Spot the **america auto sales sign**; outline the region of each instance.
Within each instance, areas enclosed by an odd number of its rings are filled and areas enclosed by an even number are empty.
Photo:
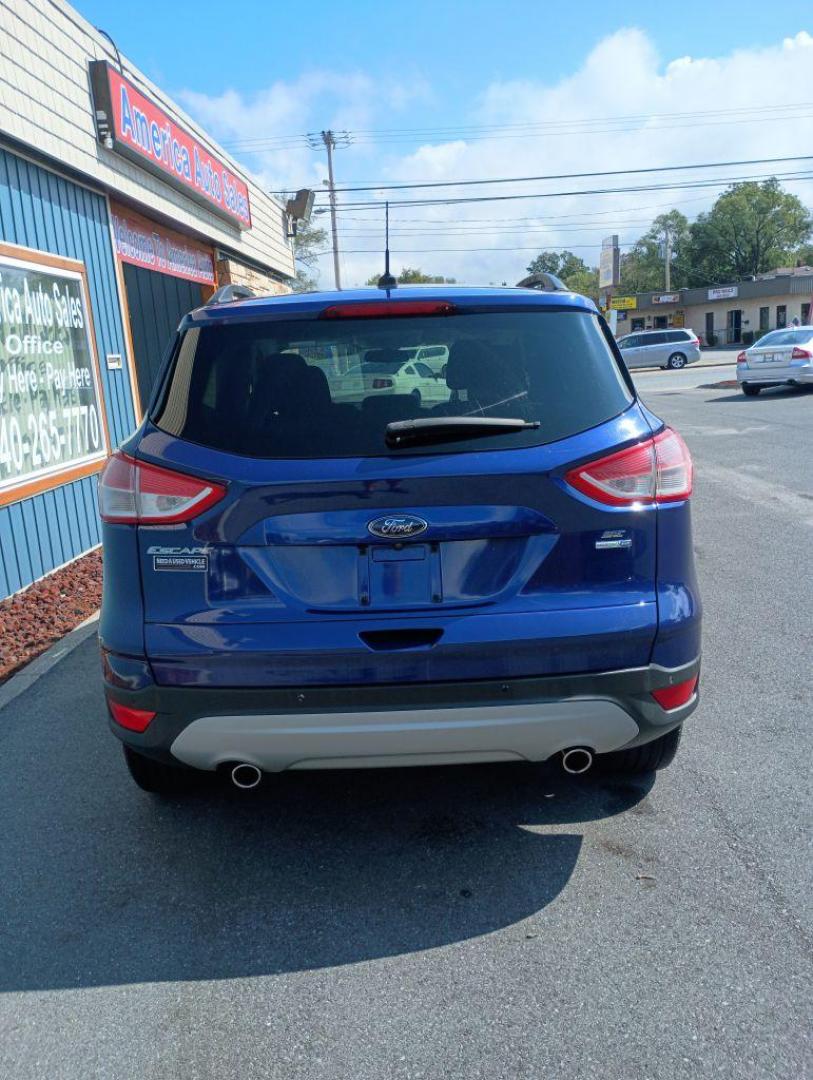
[[[189,131],[178,124],[153,100],[105,61],[91,61],[89,65],[97,134],[103,146],[136,162],[241,229],[252,228],[247,184]]]

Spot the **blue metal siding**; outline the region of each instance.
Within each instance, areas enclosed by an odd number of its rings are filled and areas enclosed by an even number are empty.
[[[127,355],[106,200],[101,196],[0,148],[0,240],[82,261],[86,267],[105,407],[111,443],[115,448],[135,427],[134,406],[127,365],[121,370],[108,370],[104,361],[107,353]],[[96,479],[93,475],[0,509],[0,599],[101,542],[97,508]]]
[[[129,311],[135,364],[142,403],[149,401],[166,350],[173,337],[182,318],[202,303],[202,292],[199,284],[134,266],[125,263],[123,271]]]

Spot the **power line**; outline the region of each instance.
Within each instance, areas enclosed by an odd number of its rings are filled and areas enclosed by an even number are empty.
[[[642,113],[583,118],[579,120],[571,120],[527,121],[522,123],[510,124],[501,123],[472,125],[449,125],[445,127],[354,129],[354,134],[410,133],[431,131],[438,132],[464,130],[522,129],[534,127],[560,127],[576,123],[585,124],[601,122],[624,122],[634,120],[644,120],[678,118],[682,119],[700,116],[716,116],[813,107],[813,101],[756,106],[743,106],[723,109],[701,110],[690,110],[673,113]]]
[[[552,121],[540,121],[515,124],[465,124],[436,127],[357,129],[352,132],[342,132],[357,142],[413,142],[440,138],[444,140],[459,138],[470,140],[501,138],[543,137],[562,134],[600,133],[604,128],[597,128],[590,132],[583,130],[590,125],[607,125],[608,131],[635,130],[639,128],[619,128],[618,124],[627,124],[634,121],[661,129],[688,126],[685,122],[671,125],[670,121],[688,121],[693,126],[715,126],[726,123],[745,123],[784,119],[807,119],[797,110],[813,108],[813,101],[770,105],[656,114],[633,114]],[[260,137],[248,137],[223,142],[224,148],[258,151],[302,147],[317,133]],[[718,119],[703,121],[703,117],[730,117],[730,120]],[[786,117],[775,114],[789,113]]]
[[[773,178],[779,180],[804,180],[813,179],[813,173],[806,171],[784,174],[768,173],[719,178],[705,181],[698,180],[676,183],[638,185],[619,187],[583,189],[503,195],[493,195],[401,200],[389,200],[391,209],[415,206],[442,206],[537,199],[632,193],[675,190],[693,190],[723,187],[731,183],[753,181]],[[370,200],[365,202],[347,203],[339,210],[381,210],[384,200]]]
[[[594,171],[514,177],[404,183],[381,183],[373,185],[337,188],[337,193],[396,190],[434,189],[438,188],[534,182],[553,180],[584,179],[625,175],[639,175],[666,172],[678,172],[702,169],[722,168],[783,163],[794,161],[813,161],[813,155],[795,155],[782,157],[699,163],[695,164]]]
[[[442,141],[464,142],[468,145],[483,141],[504,141],[508,140],[574,137],[583,138],[588,135],[621,134],[644,131],[659,132],[711,126],[749,125],[771,121],[775,123],[784,120],[805,120],[813,118],[813,113],[795,113],[784,116],[769,116],[721,121],[690,121],[670,124],[581,128],[569,130],[483,135],[467,135],[463,133]],[[406,138],[368,138],[351,134],[351,144],[359,146],[388,146],[425,144],[436,145],[440,140],[431,136]],[[232,152],[246,156],[307,148],[309,144],[303,136],[299,141],[288,144],[258,144],[232,148]]]
[[[467,253],[489,251],[515,251],[556,252],[561,251],[562,247],[519,246],[512,245],[508,246],[471,247],[463,248],[391,248],[392,253],[399,254],[408,254]],[[344,254],[381,254],[381,247],[373,247],[364,249],[343,249]],[[589,244],[587,245],[569,245],[568,250],[601,250],[602,244]],[[317,257],[330,254],[330,249],[317,253]],[[619,244],[619,247],[633,247],[633,242]]]
[[[600,217],[613,216],[626,211],[613,208],[599,211],[552,216],[547,214],[543,215],[524,216],[496,217],[470,217],[459,220],[467,222],[490,223],[523,222],[536,222],[542,220],[547,222],[580,221]],[[703,195],[698,197],[636,207],[634,209],[641,212],[667,208],[672,209],[692,203],[705,202],[707,197]],[[440,218],[419,218],[409,217],[403,219],[405,224],[417,223],[438,224],[444,220]],[[369,223],[369,218],[358,216],[349,213],[342,219]]]
[[[547,139],[574,137],[583,138],[588,135],[617,134],[645,131],[650,132],[662,132],[715,126],[750,125],[768,122],[776,123],[780,121],[811,119],[812,113],[792,113],[782,116],[773,115],[767,116],[716,121],[688,121],[679,123],[655,124],[644,123],[633,126],[606,126],[566,130],[517,133],[473,135],[461,134],[455,137],[450,137],[443,141],[463,142],[467,145],[483,141],[499,141],[529,139]],[[368,138],[353,135],[353,144],[365,146],[382,145],[405,146],[425,143],[436,144],[438,139],[417,137],[401,138]]]
[[[428,235],[435,236],[453,236],[457,237],[491,235],[500,228],[496,226],[482,227],[471,229],[461,229],[453,227],[444,227],[440,222],[437,228],[404,229],[390,228],[390,236],[408,238]],[[523,235],[529,234],[554,232],[564,234],[570,233],[579,234],[587,232],[607,232],[607,225],[581,226],[555,226],[551,225],[531,226],[518,224],[514,226],[504,226],[500,232],[522,231]],[[381,228],[373,227],[366,229],[355,227],[343,227],[343,235],[360,239],[366,236],[380,236],[382,232]],[[613,227],[623,228],[630,226],[650,225],[651,223],[647,218],[636,221],[618,221],[613,223]]]

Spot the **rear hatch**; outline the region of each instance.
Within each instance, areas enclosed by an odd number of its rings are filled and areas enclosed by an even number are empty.
[[[566,483],[565,474],[582,463],[646,439],[651,433],[594,314],[585,308],[547,303],[525,309],[414,308],[411,315],[358,318],[349,303],[336,318],[267,318],[187,326],[166,385],[136,451],[140,460],[222,484],[225,496],[189,523],[139,526],[146,646],[157,680],[164,684],[211,686],[343,685],[495,678],[604,670],[647,664],[657,627],[655,592],[655,510],[652,506],[604,505]],[[408,391],[376,395],[351,371],[359,356],[426,345],[449,348],[441,402],[429,405]],[[458,417],[514,419],[514,429],[494,435],[421,432],[412,444],[393,449],[387,426],[407,419],[448,421]]]

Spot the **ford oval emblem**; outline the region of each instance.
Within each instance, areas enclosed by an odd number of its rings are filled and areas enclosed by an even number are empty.
[[[402,540],[420,535],[427,530],[428,524],[424,519],[411,515],[399,515],[393,514],[378,518],[368,523],[368,531],[374,535],[386,539]]]

